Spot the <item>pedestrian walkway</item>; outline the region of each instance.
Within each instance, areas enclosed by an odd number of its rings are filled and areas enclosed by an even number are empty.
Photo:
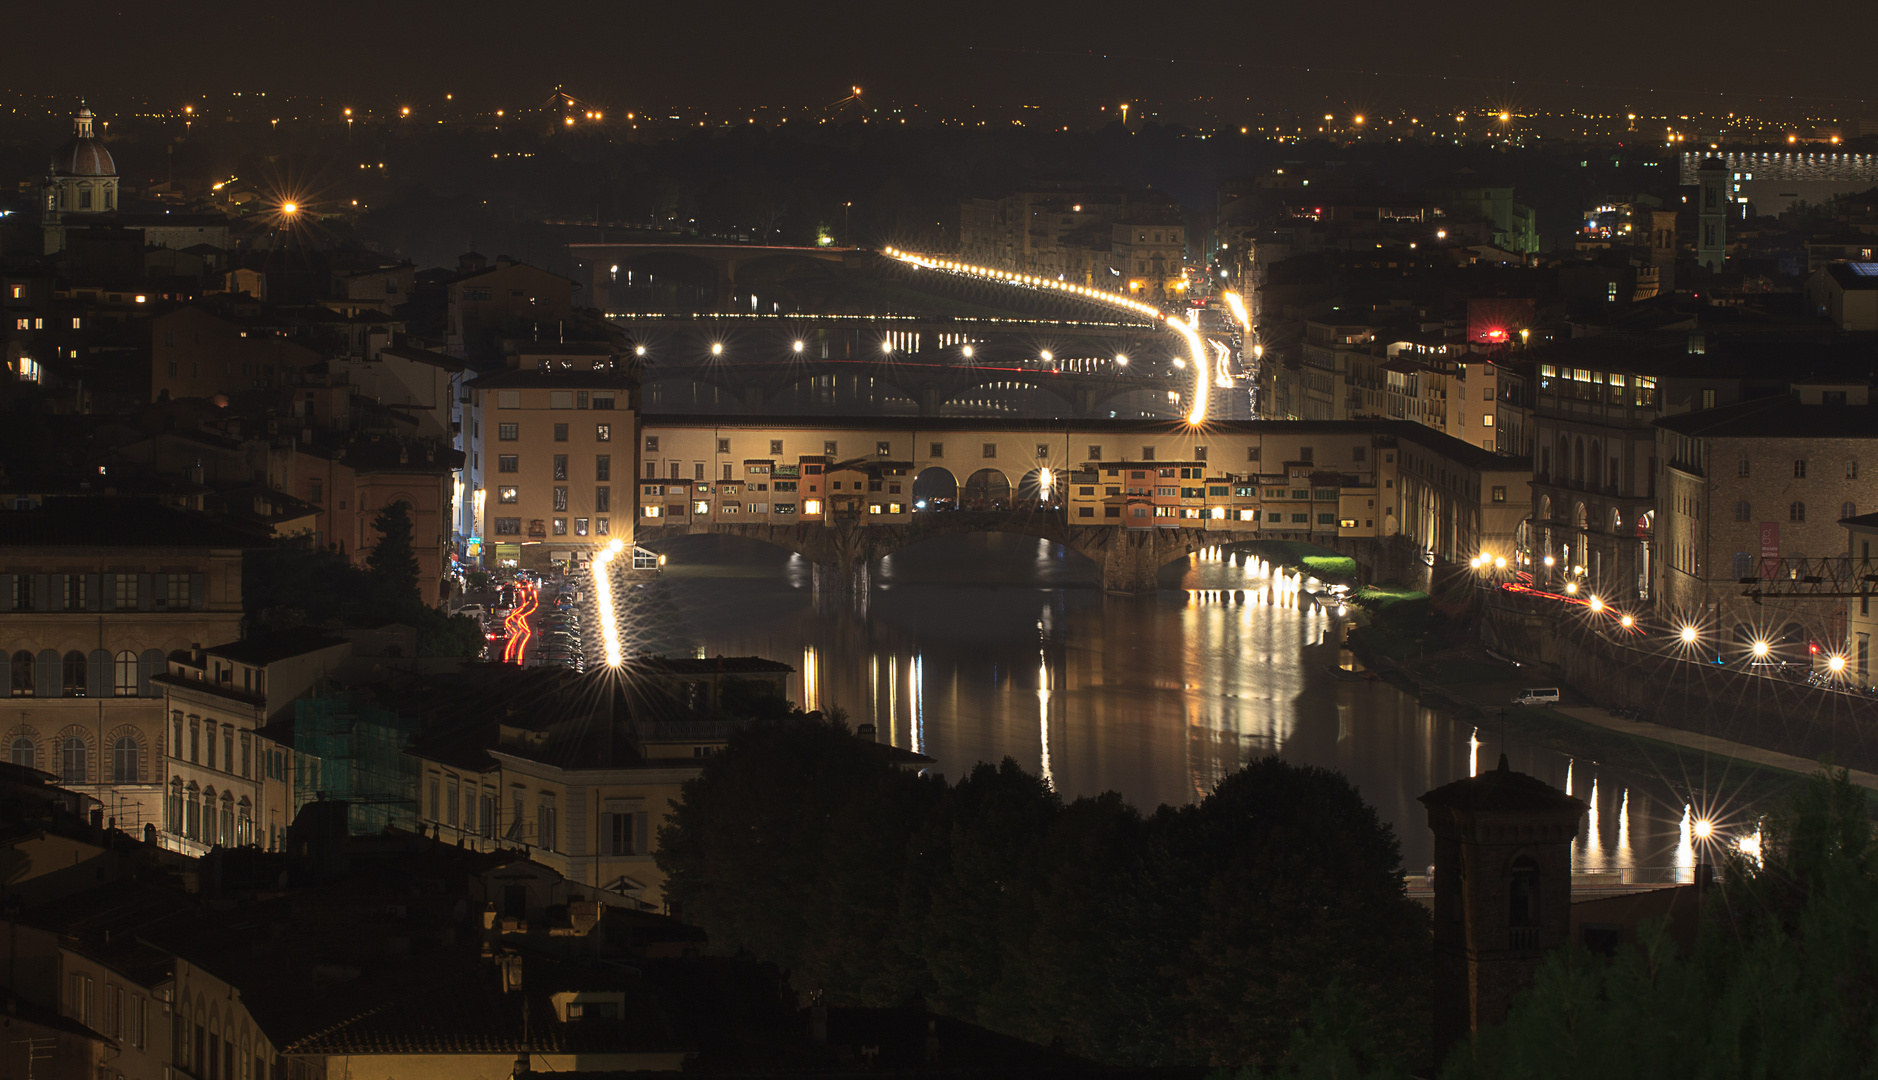
[[[1810,775],[1819,769],[1818,762],[1741,743],[1644,721],[1636,721],[1615,717],[1602,707],[1578,707],[1564,706],[1552,710],[1569,717],[1610,730],[1637,735],[1699,751],[1733,758],[1754,764]],[[1878,774],[1851,769],[1848,776],[1852,784],[1878,792]]]

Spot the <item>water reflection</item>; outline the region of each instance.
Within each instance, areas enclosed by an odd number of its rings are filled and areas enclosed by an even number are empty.
[[[1503,751],[1513,767],[1560,787],[1589,788],[1590,811],[1572,851],[1576,867],[1688,874],[1695,866],[1682,804],[1660,777],[1638,777],[1508,740],[1497,724],[1483,730],[1448,720],[1386,683],[1332,675],[1353,668],[1336,620],[1292,582],[1266,568],[1213,553],[1163,577],[1164,591],[1148,597],[1105,596],[1093,588],[1093,567],[1051,544],[1014,536],[950,537],[909,548],[876,565],[866,604],[813,602],[806,567],[778,550],[727,537],[692,537],[665,547],[672,555],[660,588],[684,616],[666,650],[787,658],[799,664],[797,691],[808,708],[845,708],[854,724],[874,723],[879,738],[931,755],[950,778],[1006,755],[1045,777],[1067,799],[1116,789],[1141,808],[1198,799],[1250,756],[1270,753],[1343,772],[1399,833],[1406,866],[1421,868],[1433,855],[1419,794],[1495,764]],[[1616,810],[1615,842],[1607,844],[1600,817]]]

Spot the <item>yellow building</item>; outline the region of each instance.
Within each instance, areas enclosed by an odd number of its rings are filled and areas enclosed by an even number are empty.
[[[315,628],[301,628],[172,655],[166,673],[154,680],[162,689],[168,724],[167,792],[162,826],[165,846],[198,855],[218,846],[256,846],[279,851],[282,837],[294,818],[294,759],[290,731],[269,728],[301,696],[338,671],[352,657],[352,642]]]
[[[9,659],[12,710],[3,734],[12,763],[56,774],[64,786],[99,800],[102,817],[131,833],[162,822],[167,742],[160,677],[172,652],[238,637],[241,614],[241,552],[262,541],[204,517],[133,498],[51,499],[35,510],[0,512],[0,647]]]
[[[515,670],[498,684],[479,684],[474,698],[455,699],[468,714],[449,730],[422,739],[407,752],[419,762],[418,817],[421,828],[442,840],[482,851],[522,848],[530,858],[610,905],[657,909],[664,903],[664,876],[654,862],[658,833],[685,781],[697,775],[705,759],[726,745],[738,722],[726,718],[752,697],[787,698],[792,667],[758,657],[716,658],[641,658],[623,674],[606,669],[579,676],[561,669]]]
[[[615,538],[632,543],[632,486],[638,467],[635,443],[636,388],[632,377],[615,371],[612,354],[579,351],[564,357],[528,356],[533,368],[512,367],[469,381],[468,421],[470,516],[467,534],[482,537],[485,565],[544,568],[554,562],[581,562]],[[672,480],[705,479],[674,462]]]

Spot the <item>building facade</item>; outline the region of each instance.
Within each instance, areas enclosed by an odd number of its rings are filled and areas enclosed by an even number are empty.
[[[191,514],[132,499],[50,499],[41,509],[0,513],[0,646],[9,658],[12,715],[3,732],[11,762],[55,774],[65,786],[100,800],[103,818],[130,832],[162,823],[168,744],[160,682],[170,654],[240,634],[242,550],[258,542],[248,535]]]

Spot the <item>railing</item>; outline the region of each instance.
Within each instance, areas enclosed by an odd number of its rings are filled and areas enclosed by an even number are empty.
[[[1513,927],[1508,929],[1508,949],[1517,951],[1537,949],[1538,944],[1539,927]]]

